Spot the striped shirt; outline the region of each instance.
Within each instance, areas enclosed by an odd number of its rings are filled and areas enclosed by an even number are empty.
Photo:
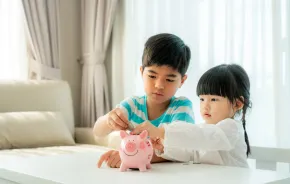
[[[160,123],[170,123],[176,121],[182,121],[190,123],[194,123],[194,116],[192,108],[192,103],[188,98],[184,97],[172,97],[169,105],[166,111],[159,117],[157,119],[151,120],[148,119],[148,116],[146,102],[147,96],[143,96],[139,97],[136,96],[125,99],[117,106],[122,109],[126,112],[129,121],[135,126],[144,122],[148,120],[155,126],[158,127]]]

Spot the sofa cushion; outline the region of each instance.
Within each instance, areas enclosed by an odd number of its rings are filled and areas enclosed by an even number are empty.
[[[75,143],[72,136],[69,131],[69,130],[64,121],[63,115],[59,112],[34,112],[14,112],[0,113],[0,149],[23,148],[45,147],[48,146],[74,145]]]

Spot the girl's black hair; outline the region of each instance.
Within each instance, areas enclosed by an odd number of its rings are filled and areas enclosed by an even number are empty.
[[[173,34],[166,33],[162,33],[153,36],[149,38],[145,44],[145,47],[143,52],[142,61],[142,65],[143,69],[146,67],[154,65],[161,66],[166,65],[175,69],[183,76],[184,76],[188,68],[190,62],[191,54],[190,48],[186,45],[184,43],[179,37]]]
[[[245,141],[247,145],[247,156],[251,153],[250,148],[248,136],[246,130],[246,123],[245,116],[248,108],[251,108],[250,93],[250,81],[248,76],[245,70],[240,66],[236,64],[223,64],[212,68],[203,74],[198,83],[196,91],[197,95],[216,95],[228,98],[233,105],[237,99],[244,103],[243,109],[241,109],[242,113],[242,118],[241,118],[243,125],[244,131]]]

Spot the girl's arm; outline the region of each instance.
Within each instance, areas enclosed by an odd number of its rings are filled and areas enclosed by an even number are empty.
[[[211,124],[198,124],[194,125],[180,122],[174,123],[168,125],[164,125],[165,134],[164,135],[164,143],[163,141],[164,148],[164,152],[166,155],[167,150],[171,150],[177,148],[180,150],[181,148],[189,151],[193,150],[198,151],[200,150],[205,151],[216,151],[223,150],[225,151],[233,149],[237,141],[243,134],[242,124],[241,126],[235,120],[227,119],[222,121],[215,125]]]
[[[192,160],[199,160],[198,158],[199,152],[214,152],[223,150],[225,151],[233,149],[236,143],[241,136],[243,136],[243,127],[234,120],[230,119],[227,119],[222,121],[215,125],[209,124],[196,124],[194,125],[182,122],[178,122],[171,124],[163,125],[164,130],[164,134],[159,137],[163,138],[163,142],[164,149],[156,152],[157,156],[164,158],[168,160],[173,160],[185,162]]]

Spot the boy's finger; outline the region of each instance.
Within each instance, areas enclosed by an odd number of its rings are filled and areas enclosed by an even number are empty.
[[[147,130],[149,136],[150,133],[148,129],[146,128],[149,128],[141,124],[137,126],[136,126],[131,133],[131,134],[138,135],[142,132],[142,131]]]
[[[120,160],[120,159],[115,158],[112,162],[111,165],[112,169],[113,168],[117,167],[117,165]]]
[[[119,154],[119,152],[117,151],[113,151],[111,154],[111,155],[108,161],[107,160],[107,165],[110,167],[112,167],[114,162],[115,162],[116,158],[117,159],[119,158],[117,157]]]
[[[123,113],[121,109],[120,108],[117,112],[116,110],[116,113],[121,120],[121,121],[125,123],[125,125],[128,125],[129,123],[127,118],[124,113]]]
[[[110,160],[107,161],[107,165],[108,167],[112,167],[112,163],[114,162],[115,158],[116,157],[112,157],[108,159]]]
[[[108,120],[110,122],[108,123],[110,127],[111,128],[115,130],[119,130],[124,129],[124,128],[120,126],[111,118]]]
[[[102,155],[99,160],[97,164],[98,168],[100,168],[103,162],[109,158],[113,150],[109,151]]]
[[[114,130],[124,130],[125,128],[120,126],[120,125],[115,122],[113,124],[112,122]]]
[[[121,161],[120,159],[116,165],[117,168],[120,168],[121,162]]]
[[[143,131],[146,130],[148,131],[148,135],[150,135],[149,129],[150,129],[149,125],[147,124],[151,122],[145,121],[144,122],[136,126],[131,132],[131,134],[136,134],[134,135],[139,134]]]
[[[140,127],[141,129],[140,125],[136,126],[130,133],[130,134],[135,135],[139,134],[140,132]]]
[[[124,123],[119,117],[117,120],[116,118],[116,122],[115,120],[116,124],[117,124],[121,127],[123,128],[121,129],[126,129],[128,126],[128,124]]]
[[[111,117],[114,122],[124,129],[125,128],[127,128],[127,124],[126,123],[121,120],[123,119],[119,119],[121,118],[116,114],[113,114],[115,115],[111,115],[113,116]]]

